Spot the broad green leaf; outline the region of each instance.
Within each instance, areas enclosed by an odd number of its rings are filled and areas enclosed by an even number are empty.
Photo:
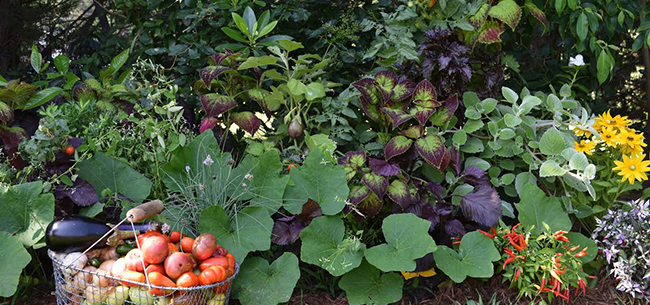
[[[27,110],[38,107],[49,101],[60,93],[61,93],[62,89],[58,87],[49,87],[38,92],[31,97],[27,103],[22,107],[23,110]]]
[[[444,138],[434,134],[430,134],[425,137],[418,139],[415,143],[415,147],[420,156],[427,162],[436,168],[440,170],[445,170],[442,167],[445,160],[446,155],[448,158],[448,153],[444,144]]]
[[[265,26],[260,30],[259,37],[265,36],[266,35],[270,33],[276,26],[278,22],[278,20],[275,20]]]
[[[247,6],[243,14],[243,18],[248,28],[248,32],[251,37],[253,37],[254,33],[256,30],[256,26],[257,20],[254,12],[252,8]]]
[[[581,12],[577,20],[576,25],[576,32],[580,41],[584,41],[586,39],[588,32],[588,19],[585,13],[586,12]]]
[[[522,102],[519,106],[519,107],[518,111],[516,115],[519,117],[526,115],[535,107],[541,104],[542,104],[542,100],[536,96],[532,95],[529,95],[524,97]]]
[[[488,114],[492,112],[495,109],[498,102],[496,99],[492,98],[487,98],[481,102],[481,104],[483,107],[483,111],[481,111],[485,114]]]
[[[25,249],[19,238],[4,231],[0,231],[0,256],[5,258],[0,265],[0,271],[2,274],[0,281],[0,297],[11,297],[16,292],[23,269],[28,265],[31,260],[31,256]]]
[[[40,74],[42,65],[42,55],[40,54],[36,45],[32,45],[30,60],[31,65],[34,70],[37,74]]]
[[[515,205],[519,213],[518,219],[524,227],[530,227],[534,225],[533,234],[540,234],[544,229],[544,222],[554,231],[561,230],[570,231],[572,223],[566,212],[564,211],[558,198],[554,197],[547,197],[540,188],[533,184],[528,184],[523,187],[523,193],[525,196],[521,197],[521,201]]]
[[[82,208],[79,214],[83,216],[90,217],[94,217],[101,213],[103,210],[105,206],[105,204],[100,202],[97,202],[92,205],[87,207]]]
[[[51,194],[41,194],[43,189],[43,185],[41,181],[33,182],[10,186],[4,189],[0,188],[0,208],[4,212],[0,214],[0,231],[6,232],[10,234],[15,234],[25,247],[29,247],[33,246],[41,240],[45,235],[45,230],[54,217],[54,196]]]
[[[114,192],[122,195],[137,203],[141,202],[149,196],[152,184],[150,180],[123,162],[115,159],[101,152],[97,152],[93,158],[89,160],[85,160],[78,164],[78,171],[79,177],[87,181],[94,187],[98,194],[105,189],[109,189]]]
[[[287,89],[288,87],[290,93],[295,96],[303,94],[306,92],[306,85],[300,81],[296,79],[292,79],[287,82]]]
[[[453,144],[457,147],[466,143],[467,139],[467,135],[465,131],[461,129],[455,133],[454,134],[452,138]]]
[[[544,132],[541,138],[539,145],[540,147],[540,151],[547,156],[560,154],[563,150],[569,147],[562,134],[560,131],[553,127]]]
[[[463,130],[467,133],[472,133],[478,130],[484,126],[484,123],[480,120],[468,120],[463,127]]]
[[[57,56],[54,60],[54,64],[57,69],[60,73],[64,75],[68,72],[69,68],[69,58],[62,54]]]
[[[345,200],[348,198],[349,190],[343,167],[325,159],[321,150],[312,150],[302,166],[295,168],[290,171],[290,178],[292,182],[286,189],[284,196],[285,202],[285,207],[291,214],[300,214],[302,210],[302,206],[310,199],[318,203],[324,215],[333,215],[339,213],[345,205]]]
[[[557,164],[555,161],[551,160],[547,160],[542,163],[542,164],[539,171],[540,177],[544,177],[563,176],[567,171]]]
[[[566,0],[555,0],[555,8],[557,12],[558,13],[562,13],[562,12],[566,6]]]
[[[609,76],[612,69],[612,64],[610,56],[607,52],[603,50],[603,51],[600,52],[597,62],[597,77],[599,81],[601,84],[607,80]]]
[[[585,154],[583,153],[576,153],[571,157],[569,161],[569,165],[571,169],[576,169],[582,171],[584,171],[589,164],[589,162]]]
[[[277,150],[270,150],[256,157],[252,155],[247,155],[233,171],[229,176],[228,180],[231,187],[229,193],[231,198],[238,198],[242,200],[250,200],[249,205],[263,207],[271,214],[275,213],[282,205],[284,192],[289,179],[288,175],[281,175],[283,168]],[[245,183],[247,186],[245,189],[240,186]]]
[[[249,43],[248,42],[240,33],[233,29],[226,27],[222,27],[221,30],[229,37],[239,42],[245,43]]]
[[[506,113],[503,119],[506,125],[507,126],[512,128],[517,126],[522,123],[522,119],[510,113]]]
[[[364,260],[359,267],[344,275],[339,282],[339,287],[346,291],[349,304],[354,305],[364,304],[381,305],[385,305],[400,301],[402,297],[403,278],[398,273],[390,273],[382,275],[380,271]]]
[[[304,262],[318,266],[326,270],[334,276],[340,276],[359,266],[363,258],[366,247],[359,239],[352,237],[345,238],[345,226],[342,219],[338,216],[322,216],[315,219],[304,229],[300,233],[300,237],[302,242],[300,258]]]
[[[482,141],[479,139],[474,137],[470,137],[467,141],[460,149],[462,152],[469,153],[475,153],[482,152],[485,148]]]
[[[306,99],[310,101],[321,98],[325,96],[325,89],[321,83],[317,82],[313,82],[306,86],[304,94]]]
[[[277,58],[272,56],[263,56],[259,57],[251,57],[247,58],[247,60],[239,66],[238,70],[250,69],[255,67],[271,65],[277,63]]]
[[[260,257],[253,257],[245,261],[241,266],[240,273],[234,281],[232,291],[233,297],[237,299],[244,305],[273,305],[288,302],[293,292],[295,286],[300,276],[300,271],[297,257],[292,253],[286,252],[269,265],[267,261]]]
[[[506,100],[512,104],[515,104],[519,98],[518,94],[513,90],[507,87],[502,87],[502,94]]]
[[[289,52],[291,52],[295,50],[304,48],[304,47],[301,43],[288,40],[284,39],[280,39],[282,40],[278,40],[278,42],[282,48]]]
[[[110,67],[114,69],[115,72],[119,70],[126,62],[128,60],[129,54],[129,49],[126,49],[112,59],[110,66]]]
[[[471,107],[476,105],[480,103],[480,101],[477,94],[473,92],[468,92],[470,91],[463,93],[463,103],[465,107]]]
[[[429,253],[433,252],[436,248],[435,242],[428,233],[431,223],[427,220],[422,219],[411,213],[404,214],[394,214],[385,218],[382,225],[382,230],[386,243],[370,248],[366,250],[366,258],[368,262],[381,270],[385,272],[394,271],[413,271],[416,266],[415,260],[424,256]]]
[[[463,282],[467,276],[478,278],[490,278],[494,272],[492,262],[498,261],[501,257],[492,240],[477,231],[473,231],[464,235],[460,243],[459,251],[457,252],[450,248],[445,246],[439,246],[434,253],[434,257],[436,262],[436,266],[452,279],[454,282],[459,283]]]
[[[269,250],[271,242],[271,236],[273,225],[273,220],[265,209],[261,207],[247,207],[237,213],[231,221],[222,206],[216,205],[208,208],[203,211],[200,216],[199,227],[199,231],[203,233],[212,233],[216,238],[218,242],[232,254],[239,263],[244,261],[249,252]]]
[[[513,31],[514,31],[521,18],[522,10],[518,4],[513,0],[502,0],[495,6],[491,7],[488,14],[492,17],[497,19],[509,25]]]
[[[248,27],[248,26],[243,18],[238,14],[234,12],[231,15],[235,24],[242,34],[244,34],[248,37],[250,38],[253,37],[249,34]]]
[[[523,193],[524,187],[529,184],[533,185],[537,185],[537,181],[536,176],[529,172],[523,172],[518,174],[515,181],[515,185],[517,192],[519,195],[519,197],[523,197],[525,193]]]

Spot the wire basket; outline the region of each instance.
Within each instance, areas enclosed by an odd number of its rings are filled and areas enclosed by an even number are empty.
[[[48,256],[52,259],[55,279],[55,292],[57,300],[57,305],[68,305],[72,304],[87,305],[172,305],[228,305],[232,282],[239,271],[239,264],[235,265],[234,273],[224,281],[212,284],[187,288],[175,288],[158,286],[121,279],[100,271],[94,271],[66,265],[56,258],[54,251],[48,250]]]

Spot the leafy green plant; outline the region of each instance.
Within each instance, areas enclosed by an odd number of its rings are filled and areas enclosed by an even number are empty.
[[[221,48],[228,48],[238,52],[243,52],[244,56],[248,56],[251,52],[257,56],[261,52],[257,49],[262,46],[268,46],[275,45],[275,41],[279,39],[290,39],[290,37],[285,35],[275,35],[262,40],[262,38],[272,32],[277,25],[278,20],[270,20],[270,13],[268,10],[264,12],[257,18],[251,7],[246,7],[242,16],[237,13],[233,12],[232,17],[234,23],[239,32],[229,27],[222,27],[221,30],[230,38],[238,42],[238,44],[232,44],[222,45]]]
[[[477,43],[488,44],[501,42],[501,36],[506,29],[506,25],[514,31],[520,21],[523,14],[524,8],[528,10],[530,14],[546,27],[548,26],[545,13],[541,10],[531,1],[527,1],[522,7],[514,0],[501,0],[496,3],[489,2],[484,4],[478,9],[474,15],[469,18],[470,22],[475,29],[466,38],[470,45],[474,46]]]

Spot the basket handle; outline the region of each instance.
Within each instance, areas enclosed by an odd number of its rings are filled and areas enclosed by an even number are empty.
[[[139,222],[144,220],[155,215],[156,215],[164,210],[164,206],[161,200],[153,200],[146,203],[140,205],[131,209],[127,212],[126,217],[132,222]]]

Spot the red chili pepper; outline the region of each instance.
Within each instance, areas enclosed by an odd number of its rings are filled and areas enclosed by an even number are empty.
[[[516,282],[518,278],[519,277],[521,272],[521,268],[517,268],[516,274],[515,275],[514,282]]]
[[[516,224],[512,229],[513,231],[520,225],[522,224],[520,223]]]
[[[506,260],[503,265],[502,269],[506,269],[504,268],[510,263],[514,261],[514,259],[515,258],[511,257],[507,259]]]
[[[491,232],[493,236],[497,236],[497,233],[495,229],[493,228],[495,227],[490,227]]]
[[[546,280],[544,276],[541,281],[540,289],[537,294],[537,295],[541,294],[541,291],[542,293],[545,287],[545,284]]]
[[[479,232],[491,239],[494,239],[494,236],[484,231],[479,229],[480,230],[476,230]]]
[[[568,250],[570,252],[577,250],[580,246],[581,245],[576,245],[578,246],[573,247]]]

